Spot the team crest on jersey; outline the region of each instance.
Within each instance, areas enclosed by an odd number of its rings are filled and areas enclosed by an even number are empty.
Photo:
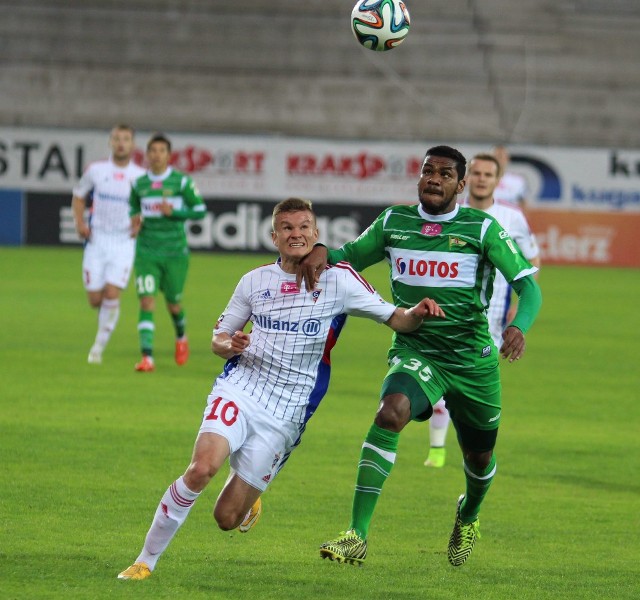
[[[322,289],[315,289],[312,294],[313,302],[316,303],[322,291]]]
[[[300,291],[298,287],[295,282],[288,282],[286,281],[281,284],[280,292],[283,294],[298,294]]]
[[[272,461],[271,469],[273,470],[279,462],[281,458],[281,457],[280,453],[276,453],[274,456],[273,463]]]
[[[435,223],[425,223],[421,229],[421,234],[429,236],[435,236],[440,234],[442,230],[442,225]]]
[[[463,247],[467,245],[466,241],[457,236],[449,236],[449,248],[458,247]]]
[[[481,358],[484,358],[490,355],[491,353],[491,346],[487,346],[483,348],[481,352]]]

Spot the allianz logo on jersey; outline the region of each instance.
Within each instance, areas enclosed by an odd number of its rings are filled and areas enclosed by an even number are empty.
[[[282,332],[301,333],[308,337],[313,337],[319,335],[322,329],[321,322],[317,319],[308,319],[301,321],[293,321],[272,319],[270,315],[259,315],[253,314],[251,319],[253,323],[263,329],[278,331]]]
[[[393,280],[409,285],[435,287],[471,287],[475,286],[476,272],[479,259],[477,255],[443,252],[423,252],[398,248],[392,248],[390,252]]]

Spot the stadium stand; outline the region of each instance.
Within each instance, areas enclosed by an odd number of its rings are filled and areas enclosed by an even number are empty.
[[[234,2],[215,0],[20,0],[0,0],[0,120],[4,125],[84,127],[107,127],[119,119],[134,123],[138,128],[231,133],[260,133],[349,138],[430,139],[591,146],[639,147],[640,143],[640,35],[640,3],[636,0],[535,0],[523,4],[507,0],[449,0],[445,3],[408,0],[413,25],[407,41],[393,52],[375,53],[358,47],[348,28],[352,1],[249,0]]]

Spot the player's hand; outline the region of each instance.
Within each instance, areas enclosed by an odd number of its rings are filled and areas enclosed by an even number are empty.
[[[86,240],[90,238],[91,234],[91,230],[89,226],[84,221],[81,223],[76,225],[76,230],[81,239]]]
[[[429,298],[425,298],[406,312],[419,319],[432,318],[444,318],[445,314],[444,312],[437,302]]]
[[[160,206],[160,210],[164,216],[170,216],[173,212],[173,208],[172,204],[166,201],[166,199],[162,199],[164,200]]]
[[[296,269],[296,282],[298,289],[302,289],[302,285],[303,279],[307,291],[312,291],[319,280],[320,275],[326,267],[327,263],[328,249],[323,246],[315,246],[300,262]]]
[[[230,349],[233,353],[235,355],[241,354],[250,344],[250,335],[241,331],[237,331],[230,337]]]
[[[525,338],[523,332],[516,327],[508,326],[502,334],[503,339],[503,343],[500,349],[501,358],[507,359],[511,362],[518,360],[521,358],[525,351]]]

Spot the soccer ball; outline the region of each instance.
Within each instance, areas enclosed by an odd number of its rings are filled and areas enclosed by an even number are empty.
[[[377,51],[386,51],[392,49],[403,42],[409,31],[410,25],[410,16],[405,3],[401,0],[359,0],[353,8],[351,16],[351,27],[354,34],[359,43],[366,48]]]

